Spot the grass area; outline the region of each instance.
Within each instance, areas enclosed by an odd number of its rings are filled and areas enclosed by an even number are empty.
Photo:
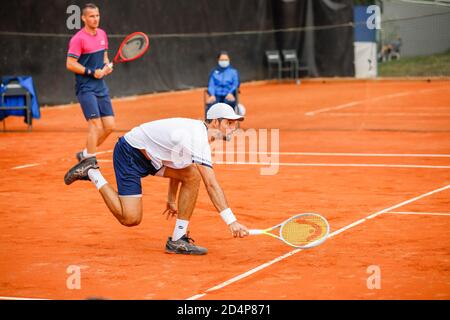
[[[450,76],[450,49],[444,53],[426,56],[408,57],[403,57],[399,60],[388,61],[378,64],[379,76],[383,77],[410,76]]]

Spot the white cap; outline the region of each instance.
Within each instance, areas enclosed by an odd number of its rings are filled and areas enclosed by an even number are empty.
[[[208,111],[207,114],[206,118],[209,120],[217,119],[222,118],[232,120],[242,120],[244,117],[237,114],[235,112],[231,106],[225,103],[217,103],[213,105],[212,105]]]

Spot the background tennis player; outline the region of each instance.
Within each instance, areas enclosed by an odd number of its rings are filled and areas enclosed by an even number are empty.
[[[102,144],[114,128],[115,124],[114,115],[108,89],[103,78],[112,72],[112,69],[108,67],[109,61],[107,52],[108,48],[108,40],[105,31],[99,28],[100,16],[98,7],[93,4],[86,4],[83,10],[82,19],[84,23],[84,27],[71,38],[69,46],[66,64],[67,69],[76,74],[76,94],[84,115],[88,123],[88,130],[86,148],[82,151],[76,154],[78,161],[88,157],[95,157],[98,146]]]

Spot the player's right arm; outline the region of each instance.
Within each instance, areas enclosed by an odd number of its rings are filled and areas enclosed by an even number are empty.
[[[77,61],[79,60],[73,57],[69,56],[68,55],[66,62],[66,69],[74,73],[84,75],[86,70],[86,68]]]
[[[174,178],[170,178],[166,208],[162,215],[166,214],[166,219],[168,219],[172,217],[174,217],[178,214],[177,209],[177,202],[176,204],[178,190],[179,188],[180,180]]]
[[[244,237],[248,235],[248,229],[244,226],[239,223],[238,222],[232,213],[229,207],[224,193],[217,180],[213,169],[209,167],[200,164],[196,164],[208,193],[209,196],[213,204],[221,215],[229,227],[234,237]]]

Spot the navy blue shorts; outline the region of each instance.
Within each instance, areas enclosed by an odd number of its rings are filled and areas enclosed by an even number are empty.
[[[85,92],[83,93],[79,93],[77,96],[79,102],[86,120],[109,116],[114,116],[114,114],[110,98],[108,95],[102,96],[97,96],[91,92]]]
[[[113,159],[114,168],[119,196],[134,196],[142,194],[141,178],[151,175],[155,175],[158,171],[152,164],[151,161],[146,158],[139,149],[134,148],[126,141],[124,137],[120,137],[114,148]]]

